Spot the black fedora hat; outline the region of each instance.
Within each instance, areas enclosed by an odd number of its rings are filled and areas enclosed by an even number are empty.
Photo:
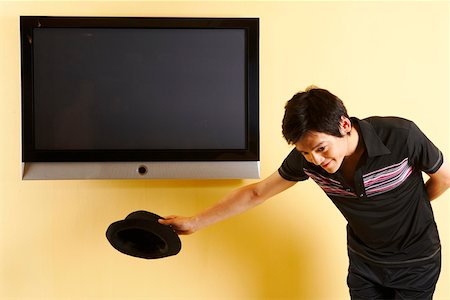
[[[153,213],[145,211],[135,211],[122,220],[112,223],[108,228],[106,232],[106,236],[111,245],[120,252],[131,256],[148,259],[153,259],[176,255],[181,249],[181,242],[176,232],[169,226],[161,224],[158,221],[161,217]]]

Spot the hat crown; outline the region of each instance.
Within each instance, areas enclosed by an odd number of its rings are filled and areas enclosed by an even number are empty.
[[[147,211],[141,210],[140,211],[136,211],[129,214],[125,219],[139,219],[158,222],[159,219],[161,219],[163,218],[158,215]]]

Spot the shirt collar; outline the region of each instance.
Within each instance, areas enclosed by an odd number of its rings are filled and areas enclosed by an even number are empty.
[[[372,125],[367,121],[363,120],[359,120],[358,118],[353,117],[349,119],[351,119],[352,123],[358,124],[368,156],[371,157],[390,154],[391,152],[380,139]]]

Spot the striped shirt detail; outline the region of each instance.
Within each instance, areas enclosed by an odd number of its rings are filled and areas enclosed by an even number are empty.
[[[327,177],[321,175],[313,171],[304,168],[304,172],[320,186],[327,195],[331,196],[335,196],[347,198],[356,198],[356,194],[349,190],[344,188],[344,187],[340,182]]]
[[[409,163],[408,158],[406,158],[399,163],[377,170],[367,174],[363,175],[363,181],[367,197],[374,196],[385,193],[394,189],[401,185],[409,176],[412,172],[413,168]]]

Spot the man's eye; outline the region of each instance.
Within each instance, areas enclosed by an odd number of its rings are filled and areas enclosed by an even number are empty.
[[[325,147],[321,147],[317,149],[317,152],[323,152],[325,149]]]

